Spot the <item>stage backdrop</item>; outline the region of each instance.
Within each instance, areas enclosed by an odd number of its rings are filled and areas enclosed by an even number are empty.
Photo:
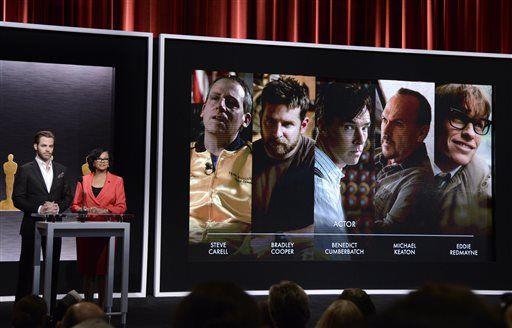
[[[39,130],[50,130],[56,134],[54,160],[68,167],[73,188],[78,177],[82,175],[81,168],[88,153],[99,146],[111,148],[113,102],[113,86],[114,68],[108,67],[85,66],[13,61],[0,61],[0,93],[2,116],[0,127],[2,134],[0,141],[0,165],[6,161],[9,154],[13,154],[18,167],[34,159],[33,136]],[[0,220],[1,229],[0,236],[0,261],[11,262],[18,262],[21,239],[19,235],[22,213],[16,212],[0,212],[0,216],[5,217]],[[74,238],[65,239],[62,254],[63,261],[76,259]],[[6,199],[5,171],[0,176],[0,199]]]

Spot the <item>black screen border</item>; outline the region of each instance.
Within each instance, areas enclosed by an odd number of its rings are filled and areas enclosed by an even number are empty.
[[[391,290],[416,288],[429,280],[464,284],[476,290],[510,290],[512,283],[509,278],[512,273],[512,240],[506,235],[512,229],[503,198],[512,182],[512,175],[506,175],[505,162],[510,157],[505,150],[507,138],[500,123],[512,119],[512,114],[504,109],[512,107],[512,99],[508,96],[512,86],[512,77],[506,74],[512,67],[512,56],[488,54],[320,45],[280,42],[160,35],[159,110],[156,228],[155,243],[155,296],[179,296],[181,291],[190,290],[194,283],[204,280],[233,280],[247,290],[267,290],[270,285],[284,279],[296,281],[306,289],[330,291],[353,286],[368,289]],[[494,227],[495,262],[386,262],[382,261],[364,262],[193,262],[187,261],[188,229],[188,207],[189,187],[188,167],[190,116],[187,111],[190,107],[190,75],[193,69],[278,73],[369,80],[374,79],[482,84],[493,86],[494,156],[493,162],[494,188]]]

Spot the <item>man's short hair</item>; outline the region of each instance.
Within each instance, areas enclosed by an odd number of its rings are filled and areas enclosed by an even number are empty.
[[[282,105],[286,105],[289,109],[296,108],[300,108],[300,120],[303,121],[310,106],[309,90],[305,83],[300,84],[296,79],[290,77],[282,78],[282,77],[277,80],[272,81],[266,84],[262,92],[261,98],[262,106],[262,111],[260,117],[262,117],[267,104]]]
[[[215,79],[210,86],[209,91],[208,89],[207,99],[208,99],[210,91],[215,83],[220,80],[227,79],[225,80],[230,80],[234,82],[239,84],[243,89],[244,90],[244,94],[243,103],[244,113],[251,113],[252,111],[252,105],[253,101],[252,97],[252,93],[244,81],[244,80],[237,76],[231,75],[227,76],[222,76]]]
[[[418,111],[418,118],[417,123],[420,125],[430,125],[431,121],[431,107],[427,99],[420,93],[416,91],[410,89],[404,88],[400,88],[396,94],[402,95],[406,95],[414,97],[418,100],[419,104]]]
[[[331,82],[324,86],[324,87],[316,101],[315,108],[315,113],[317,125],[320,119],[327,125],[335,119],[338,119],[342,122],[349,122],[362,113],[365,108],[370,111],[371,104],[371,100],[368,87],[367,85],[358,83],[347,83]]]
[[[436,87],[435,93],[436,115],[436,121],[443,122],[446,118],[451,107],[460,108],[460,106],[466,106],[466,108],[474,108],[477,114],[488,119],[491,112],[491,107],[489,102],[479,87],[473,85],[461,84],[445,84]]]
[[[16,328],[20,327],[44,327],[47,319],[46,312],[47,314],[47,305],[44,299],[38,296],[34,295],[27,295],[21,299],[15,304],[13,308],[12,319],[12,326]]]
[[[62,320],[62,328],[67,328],[72,327],[84,321],[91,319],[101,319],[105,320],[105,314],[103,310],[97,305],[93,303],[85,301],[81,301],[69,307],[64,316]]]
[[[55,308],[53,312],[53,319],[55,322],[62,321],[63,318],[68,308],[73,305],[81,301],[82,299],[79,294],[74,290],[70,290],[62,299],[58,300]]]
[[[278,284],[275,284],[270,287],[269,294],[269,309],[272,320],[277,328],[288,327],[305,327],[311,316],[309,305],[309,300],[308,296],[302,288],[296,283],[288,281],[283,281]]]
[[[179,328],[184,327],[259,327],[259,313],[257,304],[254,299],[250,296],[238,286],[231,282],[205,282],[197,285],[193,288],[192,292],[181,301],[176,310],[175,314],[173,327]]]
[[[113,327],[104,320],[104,319],[99,318],[95,318],[93,319],[89,319],[82,322],[72,327],[75,328],[111,328]]]
[[[39,144],[41,137],[51,138],[55,140],[55,135],[50,131],[44,130],[46,131],[40,131],[35,134],[34,139],[34,144]]]
[[[363,290],[359,288],[347,288],[339,295],[338,299],[348,300],[354,303],[359,309],[366,319],[376,313],[376,309],[374,304],[368,294]]]

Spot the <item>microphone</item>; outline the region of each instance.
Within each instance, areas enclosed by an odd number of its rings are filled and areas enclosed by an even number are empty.
[[[211,175],[215,170],[215,168],[213,164],[209,162],[206,162],[205,165],[204,171],[206,175]]]

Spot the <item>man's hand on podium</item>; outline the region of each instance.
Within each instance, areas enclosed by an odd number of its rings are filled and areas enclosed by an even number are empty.
[[[54,202],[50,202],[46,201],[43,205],[41,205],[39,210],[39,214],[44,215],[57,215],[59,212],[59,208],[58,204]]]

